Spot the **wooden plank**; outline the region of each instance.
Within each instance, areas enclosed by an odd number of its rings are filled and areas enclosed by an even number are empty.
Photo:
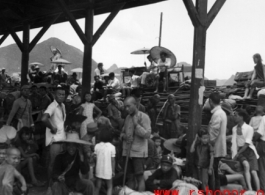
[[[187,134],[187,147],[190,148],[197,132],[201,128],[202,106],[198,104],[199,96],[199,87],[203,86],[204,74],[205,58],[206,34],[207,29],[201,25],[199,26],[195,26],[194,36],[193,57],[192,75],[191,90],[190,96],[191,96],[189,107],[189,124]],[[196,0],[196,8],[199,15],[200,19],[203,23],[207,21],[207,6],[208,0]],[[192,169],[191,169],[193,160],[193,155],[187,149],[187,158],[189,163],[187,165],[187,170],[190,170],[187,174],[192,176]],[[199,70],[202,73],[201,78],[197,78],[195,72]]]
[[[9,35],[9,33],[7,33],[3,35],[0,40],[0,46],[2,44]]]
[[[72,26],[83,43],[85,45],[89,43],[86,36],[85,35],[80,27],[76,21],[74,16],[72,14],[68,9],[64,1],[65,0],[57,0],[58,3],[64,13],[68,18],[69,21]]]
[[[32,50],[41,38],[50,27],[60,16],[62,14],[59,14],[51,20],[48,24],[44,26],[34,38],[31,42],[29,46],[29,52],[33,51]]]
[[[99,28],[96,32],[93,37],[92,44],[93,47],[94,45],[100,37],[104,32],[109,25],[116,16],[126,3],[122,3],[118,5],[115,8],[109,15]]]
[[[219,12],[222,7],[226,1],[227,0],[216,0],[216,1],[210,10],[207,16],[208,20],[207,18],[207,28],[209,28],[209,27]]]
[[[22,54],[21,69],[21,84],[22,86],[26,84],[27,84],[28,65],[29,63],[29,49],[30,33],[30,25],[25,23],[24,25],[23,34],[23,50]]]
[[[203,23],[200,20],[198,13],[192,1],[193,0],[183,0],[185,6],[188,12],[188,14],[194,27],[197,26],[201,25]]]
[[[91,86],[92,60],[92,49],[93,31],[93,25],[94,9],[92,8],[88,8],[87,12],[86,10],[85,27],[85,35],[88,42],[85,45],[84,43],[83,67],[82,86],[82,92],[83,94],[88,91],[90,91]],[[90,3],[94,3],[94,0],[89,0]]]

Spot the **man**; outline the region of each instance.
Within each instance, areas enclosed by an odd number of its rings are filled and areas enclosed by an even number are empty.
[[[28,71],[28,75],[30,79],[31,82],[34,82],[34,79],[36,75],[35,65],[31,65]]]
[[[66,115],[65,106],[63,103],[65,99],[65,90],[62,86],[58,85],[55,92],[55,99],[48,107],[44,113],[41,120],[45,124],[46,128],[46,146],[50,146],[50,155],[49,153],[50,158],[48,172],[48,178],[50,181],[51,177],[51,174],[55,158],[62,150],[62,145],[59,141],[65,140],[65,135],[64,122],[66,118]]]
[[[39,66],[35,66],[35,72],[36,74],[34,78],[34,83],[41,83],[42,81],[42,75],[40,71],[40,67]]]
[[[4,87],[6,83],[6,79],[9,78],[10,78],[5,72],[5,68],[2,68],[0,76],[0,88]]]
[[[226,156],[227,152],[226,145],[226,133],[227,121],[227,117],[225,113],[222,109],[220,105],[220,96],[218,92],[216,92],[209,95],[209,102],[211,109],[212,116],[210,122],[208,126],[208,130],[210,135],[210,141],[212,145],[214,148],[214,162],[213,166],[215,179],[215,190],[220,190],[220,180],[218,172],[218,168],[219,162],[221,158]]]
[[[146,79],[147,75],[151,74],[156,75],[157,75],[157,67],[154,61],[151,56],[152,55],[148,55],[147,58],[150,63],[149,67],[148,68],[145,62],[144,64],[146,68],[146,72],[143,72],[141,76],[140,77],[141,81],[141,85],[146,85]]]
[[[3,163],[6,157],[6,153],[8,146],[6,143],[0,143],[0,165]]]
[[[121,115],[124,108],[123,106],[123,102],[116,100],[114,95],[110,95],[109,97],[109,101],[110,103],[107,108],[108,112],[108,115],[110,119],[111,123],[113,127],[118,129],[121,130],[123,126],[124,122],[124,120]]]
[[[87,160],[80,149],[79,145],[89,145],[89,143],[85,141],[80,140],[78,134],[75,132],[71,133],[67,133],[67,137],[64,141],[66,145],[66,151],[63,153],[58,155],[55,160],[52,175],[53,183],[52,187],[52,191],[54,195],[63,195],[68,194],[71,192],[79,192],[85,195],[94,195],[94,187],[93,183],[89,180],[83,179],[80,178],[79,173],[85,174],[89,172],[89,168]]]
[[[123,90],[123,96],[125,97],[127,96],[125,95],[130,96],[132,90],[135,89],[139,88],[139,83],[140,85],[139,80],[140,76],[139,76],[135,74],[135,70],[134,69],[130,69],[129,72],[131,78],[130,79],[127,83],[124,83]]]
[[[23,176],[17,171],[15,167],[19,164],[21,156],[20,152],[18,149],[14,148],[9,148],[6,153],[7,153],[5,160],[2,163],[0,167],[0,194],[3,195],[20,195],[24,194],[27,190],[27,187],[26,182]],[[21,183],[16,183],[15,180],[16,179]]]
[[[97,76],[101,77],[102,74],[104,74],[103,63],[98,63],[98,67],[96,68],[94,72],[95,72],[95,76]]]
[[[171,63],[171,59],[169,58],[167,58],[167,54],[165,52],[161,52],[160,54],[160,58],[157,62],[157,66],[159,69],[159,75],[157,76],[156,89],[155,93],[159,92],[158,91],[159,83],[161,80],[163,83],[163,92],[167,91],[166,90],[167,83],[166,79],[167,75],[165,74],[167,74],[166,67],[170,67]]]
[[[104,95],[104,92],[103,83],[100,79],[100,76],[96,75],[94,77],[95,83],[94,83],[93,98],[95,100],[102,99]]]
[[[31,100],[32,106],[32,110],[38,110],[39,104],[40,106],[40,101],[41,97],[39,93],[38,92],[38,87],[36,85],[32,85],[30,89],[31,93],[29,97],[30,102]]]
[[[39,90],[39,94],[41,98],[40,101],[39,110],[43,110],[47,109],[48,105],[49,106],[51,102],[51,100],[47,93],[47,87],[45,86],[40,86]]]
[[[32,116],[32,104],[30,100],[29,101],[30,87],[29,85],[23,85],[21,89],[21,97],[15,100],[13,104],[12,109],[10,113],[7,121],[7,125],[10,126],[12,123],[12,126],[18,130],[24,126],[29,127],[34,127],[34,124]]]
[[[257,146],[257,150],[259,157],[258,162],[259,170],[260,188],[262,190],[265,192],[265,149],[264,151],[265,145],[265,116],[263,116],[258,129],[257,132],[254,133],[253,141],[257,141],[258,142]]]
[[[260,183],[257,172],[258,172],[258,160],[259,156],[257,153],[255,146],[254,146],[252,141],[254,132],[253,128],[247,124],[245,123],[248,119],[248,114],[243,110],[238,110],[235,114],[235,116],[237,124],[232,130],[233,134],[232,135],[232,157],[234,160],[238,160],[243,165],[245,178],[248,189],[252,191],[252,187],[251,183],[254,183],[256,188],[256,191],[260,189]],[[253,181],[251,182],[251,176],[252,174]]]
[[[107,95],[108,94],[114,94],[119,92],[121,88],[120,83],[120,81],[115,77],[115,73],[114,72],[110,72],[112,73],[109,73],[109,79],[107,87],[107,90],[105,90],[105,95],[104,93],[105,100]]]
[[[145,105],[144,107],[141,103],[142,95],[142,91],[138,88],[139,89],[134,89],[131,91],[131,95],[136,99],[137,105],[137,109],[142,112],[145,112]]]
[[[262,59],[260,55],[261,54],[255,54],[253,57],[254,63],[257,65],[254,68],[254,70],[250,81],[247,82],[245,92],[243,99],[251,99],[254,91],[256,87],[264,87],[265,83],[264,76],[264,65],[262,63]]]
[[[123,138],[123,150],[122,155],[124,158],[128,158],[127,174],[128,178],[128,187],[133,188],[134,178],[135,177],[138,184],[138,188],[137,191],[145,191],[145,182],[143,177],[145,161],[148,156],[148,140],[151,134],[151,126],[149,116],[137,109],[137,103],[134,97],[127,97],[124,103],[125,108],[129,115],[126,118],[124,126],[121,135],[122,140]]]
[[[59,84],[62,83],[66,83],[67,79],[67,75],[62,69],[62,65],[58,65],[58,72],[55,73],[54,76],[53,80],[58,82]]]

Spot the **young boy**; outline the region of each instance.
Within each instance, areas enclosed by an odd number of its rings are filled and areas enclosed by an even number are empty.
[[[244,168],[244,174],[246,181],[248,189],[248,190],[252,190],[251,181],[251,176],[252,174],[253,180],[254,179],[253,183],[255,184],[256,190],[260,190],[260,183],[259,178],[257,174],[258,168],[258,161],[259,155],[258,155],[255,147],[252,142],[254,131],[252,127],[246,124],[246,120],[248,119],[248,114],[243,110],[238,110],[235,114],[237,125],[233,128],[232,133],[233,131],[232,138],[232,158],[241,162]]]
[[[213,163],[214,156],[213,158],[213,149],[209,142],[209,135],[207,131],[203,130],[199,132],[199,136],[197,133],[195,139],[190,149],[190,152],[193,153],[195,152],[195,165],[196,171],[194,171],[195,175],[195,178],[201,181],[202,181],[202,189],[206,191],[206,187],[208,187],[208,181],[209,175],[213,174],[212,173]]]
[[[7,150],[6,152],[8,145],[4,143],[0,143],[0,165],[3,163],[6,157],[6,154]]]
[[[162,156],[162,151],[163,153],[161,146],[161,140],[160,136],[156,135],[154,136],[152,137],[154,138],[152,138],[155,144],[156,150],[157,150],[157,154],[159,157],[160,159]]]
[[[256,110],[255,112],[256,116],[253,116],[250,121],[249,125],[252,127],[253,127],[255,133],[258,129],[260,124],[260,123],[264,114],[264,110],[263,106],[258,106],[257,105]]]
[[[21,155],[19,150],[15,148],[8,148],[6,152],[6,158],[2,163],[0,166],[0,194],[7,195],[12,195],[15,189],[13,186],[14,186],[14,182],[15,178],[20,182],[22,194],[26,192],[27,191],[27,187],[26,182],[24,178],[15,168],[19,163],[20,161]]]
[[[178,179],[178,174],[177,172],[172,165],[173,165],[173,160],[170,156],[166,155],[164,155],[161,160],[161,168],[157,169],[146,181],[146,190],[153,192],[158,189],[168,189],[172,188],[172,185],[174,181]]]

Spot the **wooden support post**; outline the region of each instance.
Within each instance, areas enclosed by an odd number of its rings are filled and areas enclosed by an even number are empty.
[[[32,50],[41,38],[50,27],[60,16],[62,14],[60,14],[58,15],[51,20],[48,24],[43,27],[31,42],[29,46],[29,52],[33,51]]]
[[[85,92],[90,91],[91,85],[92,59],[92,49],[93,31],[93,22],[94,12],[94,8],[88,8],[88,10],[86,10],[85,25],[85,35],[87,42],[84,46],[83,65],[82,85],[82,93],[84,94]],[[89,0],[90,3],[94,3],[94,0]]]
[[[23,49],[22,53],[21,70],[21,85],[23,85],[27,84],[28,65],[29,63],[29,49],[30,33],[30,25],[25,23],[23,27]]]
[[[192,78],[191,89],[189,109],[189,117],[187,137],[187,169],[187,175],[192,176],[193,156],[189,151],[196,134],[201,128],[202,110],[204,82],[205,59],[206,43],[206,36],[207,30],[209,26],[221,8],[224,3],[223,0],[218,0],[213,7],[207,17],[207,6],[208,0],[196,0],[196,6],[195,8],[191,0],[183,0],[184,3],[188,11],[191,20],[194,26],[194,38],[193,55]]]
[[[115,17],[124,6],[127,3],[122,3],[118,5],[117,6],[110,14],[102,24],[96,32],[93,37],[92,46],[93,46],[104,32],[109,25]]]
[[[76,21],[74,17],[68,9],[64,1],[65,0],[57,0],[58,3],[62,10],[69,20],[69,21],[79,37],[83,43],[85,45],[90,42],[87,39],[87,38],[84,34],[82,30]]]
[[[6,33],[1,37],[0,42],[0,46],[2,44],[9,35],[9,33]]]

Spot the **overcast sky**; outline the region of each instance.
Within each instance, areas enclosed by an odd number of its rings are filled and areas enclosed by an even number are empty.
[[[106,68],[115,63],[121,67],[142,66],[144,61],[144,55],[133,55],[129,53],[135,50],[144,47],[150,48],[158,44],[160,13],[163,12],[163,19],[162,46],[171,50],[176,55],[178,63],[183,61],[192,64],[193,42],[193,35],[194,29],[188,15],[182,0],[169,0],[164,2],[147,6],[121,11],[116,17],[95,45],[93,49],[93,59],[97,62],[103,62]],[[209,28],[207,34],[207,38],[205,72],[205,76],[209,79],[227,79],[233,74],[237,72],[248,71],[252,70],[254,65],[252,59],[253,53],[260,53],[265,60],[265,0],[227,0],[223,7]],[[56,25],[53,25],[45,34],[40,41],[41,42],[51,37],[57,37],[65,42],[78,48],[83,51],[83,45],[79,38],[71,26],[68,22]],[[108,14],[95,16],[94,25],[94,32],[98,29]],[[2,47],[14,43],[10,35],[1,46]],[[31,40],[36,35],[39,29],[31,30]],[[77,20],[81,28],[84,29],[84,19]],[[210,8],[215,1],[209,0],[208,7]],[[21,33],[18,34],[21,39]]]

